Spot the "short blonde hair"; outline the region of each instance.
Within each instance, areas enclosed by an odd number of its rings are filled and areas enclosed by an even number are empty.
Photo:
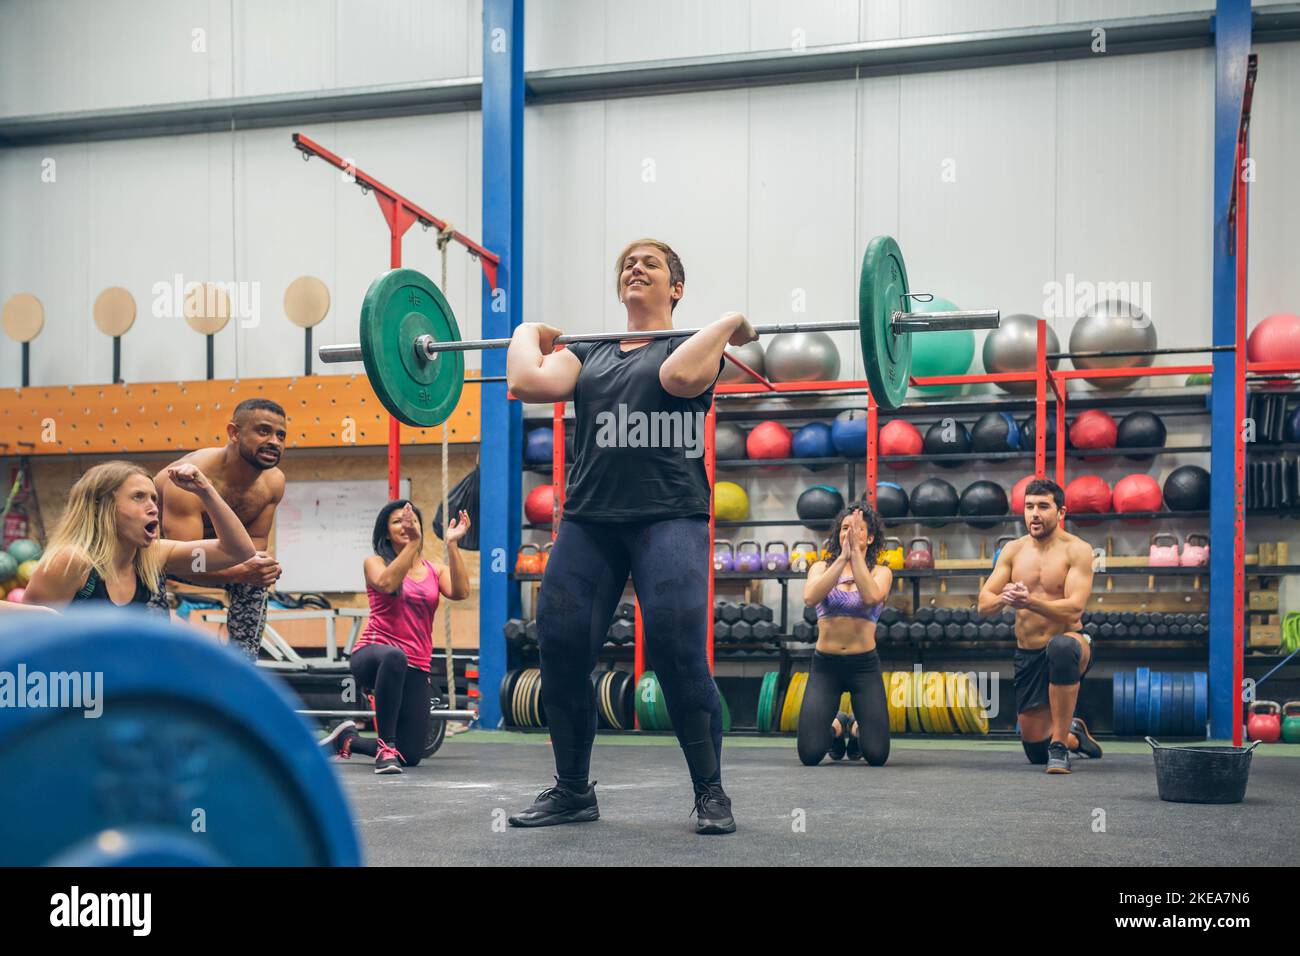
[[[110,577],[117,540],[116,492],[129,478],[139,475],[152,481],[150,473],[137,464],[124,461],[110,461],[91,468],[80,477],[70,490],[66,506],[42,559],[43,565],[58,559],[76,558],[88,562],[102,578]],[[159,578],[163,568],[163,555],[157,539],[148,546],[138,549],[133,562],[135,573],[152,594],[157,595]]]
[[[629,243],[622,250],[616,260],[615,269],[616,283],[615,281],[616,296],[620,294],[621,290],[620,282],[625,260],[633,249],[639,246],[650,246],[658,250],[664,255],[670,273],[670,285],[684,284],[685,279],[684,268],[680,258],[669,245],[659,240],[651,238],[642,238]],[[675,309],[680,299],[674,299],[670,308]]]

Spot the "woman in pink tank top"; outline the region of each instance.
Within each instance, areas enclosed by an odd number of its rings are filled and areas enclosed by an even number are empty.
[[[403,765],[414,766],[420,762],[429,727],[432,686],[430,673],[434,616],[442,598],[464,600],[469,594],[469,579],[458,545],[470,527],[468,513],[462,510],[446,529],[447,565],[434,564],[423,557],[422,516],[412,503],[403,499],[389,502],[378,514],[373,533],[374,554],[365,559],[364,569],[371,614],[364,631],[354,644],[349,667],[359,687],[372,689],[375,701],[377,740],[357,737],[355,724],[344,720],[321,743],[346,758],[353,752],[374,756],[376,774],[401,774]]]

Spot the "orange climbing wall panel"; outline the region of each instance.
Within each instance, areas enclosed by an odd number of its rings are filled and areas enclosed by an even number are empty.
[[[226,443],[226,425],[236,404],[250,397],[268,397],[284,406],[288,421],[288,448],[339,448],[387,445],[388,415],[363,375],[330,375],[301,377],[0,389],[0,455],[104,454],[185,451]],[[459,403],[445,426],[429,428],[402,427],[402,444],[411,445],[441,443],[441,427],[448,427],[450,443],[479,442],[479,388],[469,377]]]

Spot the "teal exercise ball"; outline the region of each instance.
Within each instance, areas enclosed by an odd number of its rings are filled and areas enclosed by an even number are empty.
[[[963,375],[969,371],[975,355],[975,336],[972,330],[915,333],[912,338],[911,376],[916,377]],[[948,300],[936,297],[927,303],[914,300],[913,311],[922,312],[957,311],[960,307]],[[928,394],[954,394],[961,386],[948,386],[915,386],[918,390]]]

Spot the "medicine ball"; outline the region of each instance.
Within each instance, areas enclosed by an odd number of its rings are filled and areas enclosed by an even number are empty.
[[[733,482],[727,481],[720,481],[715,483],[714,492],[714,515],[717,520],[743,520],[749,517],[749,503],[747,494],[741,486]]]
[[[1288,443],[1300,443],[1300,406],[1297,406],[1289,415],[1286,421],[1284,433],[1284,440]]]
[[[733,423],[717,423],[715,429],[715,460],[742,460],[747,458],[746,439],[745,432],[737,425]]]
[[[1097,409],[1091,409],[1081,413],[1070,426],[1069,435],[1071,444],[1078,449],[1108,449],[1116,447],[1117,433],[1118,428],[1114,418],[1104,411]],[[1104,460],[1107,456],[1094,456],[1090,459],[1086,455],[1084,460]]]
[[[525,500],[525,514],[530,524],[550,525],[552,521],[552,515],[555,499],[556,486],[552,484],[543,484],[535,487],[529,492]]]
[[[1026,490],[1029,484],[1035,480],[1036,476],[1032,475],[1028,475],[1016,482],[1012,489],[1010,497],[1010,512],[1019,515],[1023,515]]]
[[[1112,494],[1110,485],[1101,477],[1094,475],[1083,475],[1070,482],[1065,489],[1066,508],[1073,517],[1082,514],[1111,512]],[[1096,524],[1097,522],[1087,522],[1081,521],[1080,524]]]
[[[541,464],[550,464],[553,456],[553,429],[549,427],[537,427],[529,430],[526,436],[524,451],[524,460],[526,464],[534,465]]]
[[[921,518],[932,517],[950,517],[958,514],[959,498],[957,491],[953,485],[940,478],[929,478],[917,485],[911,494],[911,507],[914,515]],[[947,521],[924,521],[927,527],[943,527]]]
[[[1036,449],[1036,416],[1031,414],[1020,423],[1022,440],[1020,445],[1027,450]],[[1056,441],[1056,418],[1054,410],[1049,410],[1046,416],[1046,432],[1045,449],[1054,449]]]
[[[1210,386],[1211,382],[1211,375],[1207,373],[1194,373],[1187,376],[1184,386],[1191,387]]]
[[[835,454],[831,433],[831,426],[823,422],[812,422],[798,429],[793,435],[791,450],[792,458],[820,458],[831,457]],[[813,471],[829,466],[823,465],[809,466]]]
[[[887,482],[878,482],[876,489],[876,509],[882,518],[900,518],[907,515],[909,508],[909,499],[907,493],[898,483]]]
[[[998,453],[1020,450],[1021,440],[1019,425],[1009,413],[990,412],[980,417],[971,430],[971,450],[980,453]]]
[[[878,451],[880,456],[899,455],[921,455],[924,446],[923,439],[918,429],[910,423],[896,418],[887,423],[879,432]],[[911,469],[916,462],[886,462],[890,467],[900,470]]]
[[[1281,313],[1267,317],[1258,323],[1249,335],[1247,344],[1248,360],[1252,362],[1300,362],[1300,315]]]
[[[838,490],[828,485],[817,485],[807,489],[799,496],[796,506],[797,515],[807,528],[818,531],[828,531],[831,527],[833,518],[844,506],[844,498]]]
[[[852,457],[866,456],[866,442],[867,422],[865,412],[853,410],[844,412],[837,416],[831,427],[831,438],[837,452],[841,455]]]
[[[1119,422],[1115,446],[1121,448],[1164,447],[1167,439],[1167,428],[1159,417],[1148,411],[1136,411],[1127,415]],[[1125,458],[1136,461],[1151,461],[1153,456],[1129,455]]]
[[[985,480],[977,480],[966,487],[961,494],[959,504],[959,513],[964,516],[1006,516],[1008,509],[1008,501],[1006,491],[996,482]],[[989,529],[997,526],[1001,521],[981,521],[968,519],[967,524],[976,528]]]
[[[925,435],[923,445],[923,452],[927,455],[960,454],[970,453],[971,447],[971,435],[964,424],[948,417],[939,421],[930,426]],[[951,469],[958,469],[968,466],[968,462],[961,460],[940,460],[932,462],[940,467]]]
[[[1161,488],[1155,479],[1144,473],[1130,474],[1121,479],[1115,484],[1112,497],[1114,512],[1155,512],[1161,510],[1162,496]],[[1142,524],[1147,519],[1127,520],[1129,524]]]
[[[755,426],[746,438],[746,450],[750,459],[783,459],[791,457],[792,437],[788,428],[778,422],[766,421]]]
[[[1203,468],[1195,465],[1184,465],[1171,472],[1164,482],[1164,500],[1171,511],[1195,511],[1208,509],[1210,500],[1210,473]]]

